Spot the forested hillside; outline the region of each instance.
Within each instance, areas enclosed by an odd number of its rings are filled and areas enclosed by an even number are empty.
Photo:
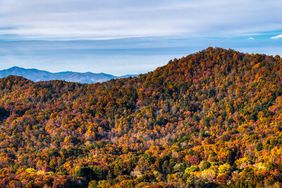
[[[21,77],[8,77],[0,80],[0,187],[141,187],[183,187],[188,186],[209,187],[237,187],[241,186],[282,187],[282,58],[256,54],[245,54],[234,51],[217,48],[209,48],[200,52],[178,59],[170,61],[167,65],[147,74],[134,78],[118,79],[103,83],[89,85],[57,81],[41,82],[35,83]]]

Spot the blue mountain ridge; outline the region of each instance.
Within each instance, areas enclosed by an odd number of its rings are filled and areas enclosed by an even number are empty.
[[[74,82],[91,84],[92,83],[103,82],[114,79],[121,78],[125,78],[133,76],[137,76],[136,75],[132,75],[116,76],[110,74],[102,73],[97,73],[87,72],[83,73],[68,71],[63,72],[53,73],[47,71],[35,69],[28,69],[15,66],[8,69],[0,70],[0,78],[2,78],[13,75],[17,76],[21,76],[35,82],[42,81],[58,80],[62,80],[70,82]]]

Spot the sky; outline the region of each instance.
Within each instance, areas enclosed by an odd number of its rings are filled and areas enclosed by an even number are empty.
[[[165,64],[171,59],[179,58],[206,48],[210,46],[228,48],[250,53],[263,53],[273,55],[277,54],[282,55],[282,0],[172,0],[144,0],[140,1],[128,0],[22,0],[0,0],[0,69],[5,69],[14,66],[18,66],[26,68],[35,68],[55,72],[66,71],[89,72],[103,72],[117,75],[145,73]]]

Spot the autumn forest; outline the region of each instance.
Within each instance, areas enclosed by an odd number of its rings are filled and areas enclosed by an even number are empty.
[[[101,83],[91,84],[83,84],[60,81],[33,82],[22,77],[12,76],[0,79],[0,187],[80,187],[99,188],[170,187],[282,187],[282,59],[278,56],[270,56],[258,54],[246,54],[231,50],[211,47],[179,59],[172,60],[165,66],[158,68],[154,71],[134,77],[117,79]]]

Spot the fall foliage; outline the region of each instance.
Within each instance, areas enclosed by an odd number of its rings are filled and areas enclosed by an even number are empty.
[[[259,186],[264,187],[282,187],[282,60],[279,56],[275,57],[257,54],[246,54],[231,50],[216,48],[209,48],[200,52],[178,59],[172,60],[165,66],[159,68],[152,72],[134,78],[118,79],[90,85],[59,81],[33,82],[21,77],[11,76],[0,80],[0,187],[183,187],[187,186],[210,187],[222,186],[237,187]]]

